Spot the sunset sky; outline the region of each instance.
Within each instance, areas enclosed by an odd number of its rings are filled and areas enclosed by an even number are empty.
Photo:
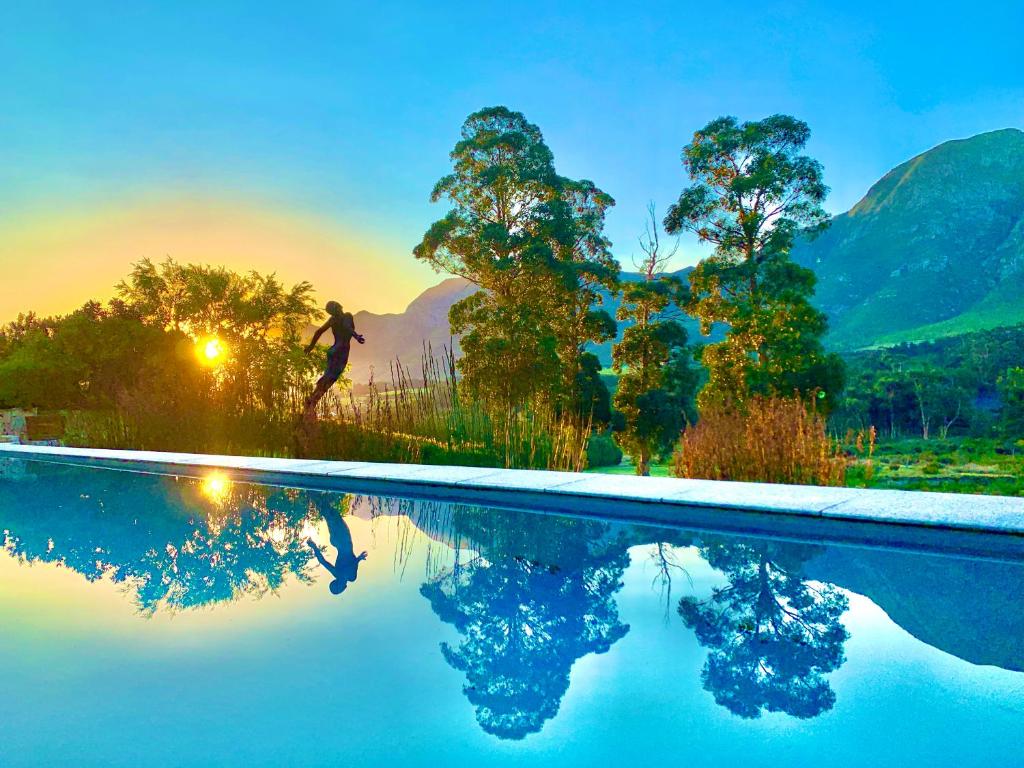
[[[105,298],[133,260],[148,256],[275,271],[287,281],[306,279],[355,310],[400,311],[418,292],[439,279],[409,253],[428,225],[445,211],[427,200],[466,115],[483,106],[506,104],[541,126],[563,175],[590,178],[618,200],[607,229],[619,259],[628,265],[649,199],[663,212],[684,184],[678,153],[695,129],[722,113],[750,120],[783,111],[809,121],[814,135],[808,151],[825,165],[832,212],[847,210],[888,168],[940,142],[1002,127],[1024,127],[1024,5],[1016,0],[981,4],[862,2],[838,11],[840,3],[747,3],[740,14],[715,3],[533,3],[516,3],[79,3],[4,3],[0,44],[0,323],[30,309],[43,313],[67,312],[91,297]],[[677,266],[691,263],[701,252],[686,241]]]

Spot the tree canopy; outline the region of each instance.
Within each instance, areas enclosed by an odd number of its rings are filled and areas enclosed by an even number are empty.
[[[553,156],[538,128],[518,112],[494,106],[474,113],[465,120],[460,140],[451,153],[453,171],[437,182],[430,198],[435,202],[444,199],[453,207],[429,229],[413,254],[439,271],[461,276],[481,289],[452,307],[450,317],[452,332],[461,335],[462,356],[459,365],[466,386],[488,402],[513,406],[536,399],[571,404],[583,347],[588,341],[608,339],[615,334],[614,322],[594,305],[598,300],[597,286],[614,286],[618,271],[603,233],[605,211],[615,202],[590,181],[574,181],[557,175]]]
[[[710,377],[701,395],[702,401],[741,402],[751,393],[791,395],[795,389],[805,394],[819,389],[834,398],[842,388],[842,364],[838,357],[824,354],[820,339],[826,329],[826,317],[809,303],[816,283],[813,272],[794,263],[788,256],[798,234],[812,235],[830,222],[822,204],[827,194],[820,163],[801,153],[811,134],[805,123],[787,115],[776,115],[763,120],[741,123],[732,117],[717,118],[698,131],[683,151],[683,164],[692,181],[669,210],[663,223],[670,234],[687,230],[714,247],[713,254],[701,260],[690,276],[691,294],[688,310],[699,319],[706,335],[714,323],[728,324],[725,341],[705,347],[702,358]]]

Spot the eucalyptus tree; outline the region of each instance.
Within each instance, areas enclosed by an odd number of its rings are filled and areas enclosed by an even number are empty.
[[[614,318],[602,307],[604,296],[618,292],[620,267],[611,254],[611,244],[603,232],[607,209],[614,205],[614,200],[588,180],[577,181],[559,178],[559,196],[555,202],[555,246],[557,258],[556,264],[562,276],[560,290],[555,293],[556,305],[553,316],[559,341],[558,351],[563,373],[563,391],[567,398],[567,404],[584,405],[585,397],[579,381],[592,366],[592,354],[585,351],[588,343],[608,341],[616,336],[618,328]],[[600,413],[584,414],[584,418],[600,419]],[[595,380],[600,388],[604,386],[599,377]]]
[[[827,194],[821,163],[802,153],[811,134],[806,123],[784,114],[741,124],[733,117],[718,117],[696,132],[681,154],[691,181],[663,220],[668,233],[691,232],[715,249],[690,274],[691,297],[687,309],[700,320],[705,335],[716,321],[728,325],[725,341],[705,346],[702,359],[709,372],[709,380],[701,395],[701,402],[742,402],[752,391],[787,395],[819,391],[832,398],[842,386],[842,364],[838,357],[825,354],[820,340],[826,328],[826,317],[809,303],[817,280],[813,272],[794,263],[788,256],[798,234],[813,235],[829,225],[829,218],[822,206]]]
[[[556,174],[553,156],[538,128],[519,113],[500,106],[483,109],[466,118],[460,140],[450,154],[453,170],[435,185],[431,200],[448,200],[452,209],[430,227],[413,254],[439,271],[463,277],[481,289],[453,306],[449,316],[453,333],[461,335],[462,358],[458,365],[466,386],[485,401],[502,406],[515,406],[537,399],[557,404],[575,380],[583,347],[587,340],[609,337],[610,323],[591,309],[597,284],[612,284],[617,273],[602,232],[605,211],[615,201],[590,182],[569,180]]]

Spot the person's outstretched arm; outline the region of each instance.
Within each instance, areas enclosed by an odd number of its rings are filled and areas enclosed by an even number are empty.
[[[323,555],[321,550],[317,544],[311,539],[307,539],[307,543],[313,551],[316,558],[326,570],[327,569],[331,574],[336,576],[335,570],[335,566],[330,563]]]
[[[304,350],[307,354],[313,350],[322,334],[328,330],[330,326],[330,321],[326,321],[321,327],[317,329],[308,345]]]
[[[353,315],[349,314],[346,316],[346,320],[349,326],[351,333],[352,337],[356,339],[358,343],[363,344],[365,343],[365,339],[362,335],[358,333],[355,327]]]

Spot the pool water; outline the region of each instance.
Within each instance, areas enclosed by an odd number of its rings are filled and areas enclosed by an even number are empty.
[[[674,764],[686,766],[1024,766],[1024,564],[1012,561],[800,543],[430,502],[286,489],[233,482],[218,472],[200,480],[0,460],[0,766],[436,766],[440,764],[587,766]]]

